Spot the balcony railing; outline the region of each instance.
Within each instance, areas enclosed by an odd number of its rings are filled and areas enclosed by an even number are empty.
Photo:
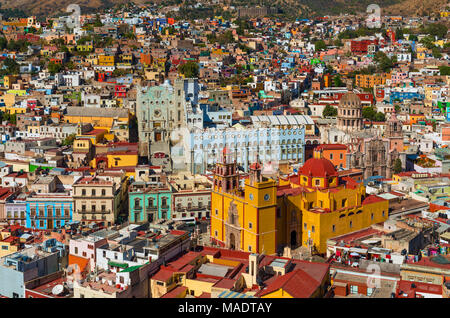
[[[55,216],[51,215],[47,216],[42,215],[39,215],[35,216],[31,216],[31,219],[33,219],[35,218],[39,220],[44,219],[70,219],[70,216],[68,215]]]
[[[80,210],[78,211],[77,212],[77,213],[84,214],[110,214],[111,212],[111,210]]]
[[[156,210],[159,208],[156,206],[152,206],[150,207],[146,207],[146,210]],[[143,207],[141,206],[136,206],[135,205],[134,210],[143,210]]]

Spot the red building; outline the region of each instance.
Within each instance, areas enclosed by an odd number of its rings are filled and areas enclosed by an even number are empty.
[[[126,97],[127,94],[126,85],[115,85],[114,92],[114,96],[117,97]]]
[[[369,39],[366,39],[362,40],[352,40],[351,43],[351,52],[353,53],[360,54],[364,54],[368,52],[368,46],[372,44],[378,45],[379,43],[378,39],[372,39],[374,40]]]

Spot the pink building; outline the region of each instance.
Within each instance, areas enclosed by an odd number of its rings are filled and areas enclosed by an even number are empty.
[[[69,264],[71,264],[71,256],[76,256],[73,258],[81,258],[89,260],[90,268],[91,272],[95,269],[96,261],[96,249],[108,243],[106,238],[90,237],[84,237],[86,238],[71,239],[69,245]],[[79,263],[75,261],[74,263]]]
[[[391,76],[391,84],[394,85],[400,84],[404,82],[407,78],[408,80],[408,74],[405,72],[393,72]]]

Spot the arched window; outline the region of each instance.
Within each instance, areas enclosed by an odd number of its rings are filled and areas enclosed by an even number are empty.
[[[134,203],[135,209],[139,209],[141,208],[140,204],[141,200],[138,198],[137,197],[134,201]]]

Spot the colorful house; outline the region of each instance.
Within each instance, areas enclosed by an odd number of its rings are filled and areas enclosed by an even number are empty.
[[[73,197],[65,194],[53,193],[51,194],[33,195],[27,198],[26,203],[26,228],[33,228],[42,230],[47,229],[51,229],[63,227],[67,224],[72,221],[73,209]]]
[[[129,223],[136,223],[151,222],[160,219],[170,219],[172,214],[171,208],[172,196],[172,190],[168,187],[156,187],[144,182],[135,182],[130,185],[128,196],[129,194]]]

